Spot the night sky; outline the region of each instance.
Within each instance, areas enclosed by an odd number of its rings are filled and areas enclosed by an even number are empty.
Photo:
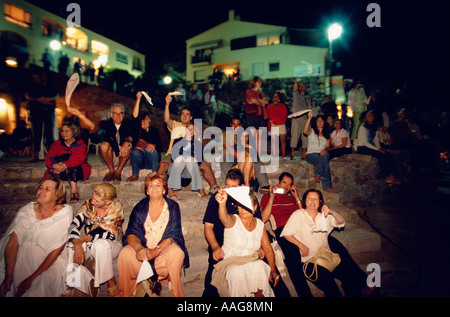
[[[229,0],[225,1],[145,1],[129,0],[125,1],[47,0],[30,0],[30,2],[61,16],[67,16],[66,8],[68,3],[75,2],[81,6],[81,25],[89,29],[146,54],[148,65],[174,60],[185,60],[185,40],[226,21],[230,8],[245,21],[286,26],[296,28],[319,28],[324,29],[332,22],[339,22],[343,25],[345,34],[335,42],[334,51],[335,57],[342,62],[348,75],[362,76],[378,82],[396,86],[406,82],[417,91],[434,90],[433,97],[448,89],[447,84],[433,76],[450,75],[448,47],[450,39],[450,10],[445,0],[437,1],[433,0],[418,2],[405,1],[331,1],[327,0],[303,1],[282,0],[268,1]],[[371,28],[367,26],[366,19],[370,13],[366,11],[367,5],[372,2],[379,3],[381,10],[381,28]]]

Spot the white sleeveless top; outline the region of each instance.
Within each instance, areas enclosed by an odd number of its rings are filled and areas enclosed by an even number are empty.
[[[250,231],[247,230],[242,223],[239,217],[235,214],[237,220],[232,228],[225,228],[224,233],[224,243],[222,248],[225,253],[225,258],[232,256],[246,256],[252,254],[256,252],[260,249],[262,236],[264,227],[264,223],[259,219],[255,218],[257,222],[257,224],[254,230]]]

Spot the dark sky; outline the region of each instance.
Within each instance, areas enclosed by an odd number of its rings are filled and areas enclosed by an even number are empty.
[[[93,0],[28,0],[41,7],[64,17],[68,15],[66,8],[68,3],[75,2],[81,5],[81,25],[85,27],[135,49],[147,55],[149,64],[163,60],[185,56],[185,40],[228,20],[228,12],[231,8],[245,21],[287,26],[295,28],[324,28],[332,21],[342,22],[345,34],[335,43],[334,52],[336,57],[353,72],[380,80],[413,82],[435,74],[434,72],[448,74],[448,50],[450,38],[449,7],[444,0],[432,0],[417,2],[403,0],[399,1],[358,1],[302,0],[250,1],[246,0],[206,1],[139,1],[135,0],[119,1]],[[366,23],[366,18],[371,13],[366,11],[367,5],[372,2],[379,3],[381,10],[381,28],[369,28]]]

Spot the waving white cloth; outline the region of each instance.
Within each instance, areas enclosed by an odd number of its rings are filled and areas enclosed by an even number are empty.
[[[251,200],[249,194],[250,188],[247,186],[237,186],[239,187],[226,188],[224,189],[227,193],[229,195],[239,203],[253,212],[253,208]]]
[[[302,110],[294,113],[288,116],[287,118],[299,117],[310,111],[313,111],[310,109],[304,109],[306,110]]]
[[[149,104],[153,106],[152,100],[150,96],[144,91],[142,91],[142,93],[146,99],[149,103]]]
[[[66,86],[65,98],[66,104],[69,108],[70,107],[70,103],[71,97],[73,93],[80,81],[80,79],[78,73],[74,73],[69,79]]]

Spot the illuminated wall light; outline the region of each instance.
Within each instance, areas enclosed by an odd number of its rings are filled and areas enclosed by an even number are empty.
[[[70,28],[67,28],[67,31],[68,33],[74,35],[72,34],[76,33],[76,29],[72,27],[68,27]]]
[[[6,64],[11,67],[18,67],[18,64],[16,59],[14,58],[12,58],[8,57],[5,61]]]
[[[50,43],[50,48],[54,50],[60,50],[61,48],[61,44],[60,42],[56,40],[52,40]]]

